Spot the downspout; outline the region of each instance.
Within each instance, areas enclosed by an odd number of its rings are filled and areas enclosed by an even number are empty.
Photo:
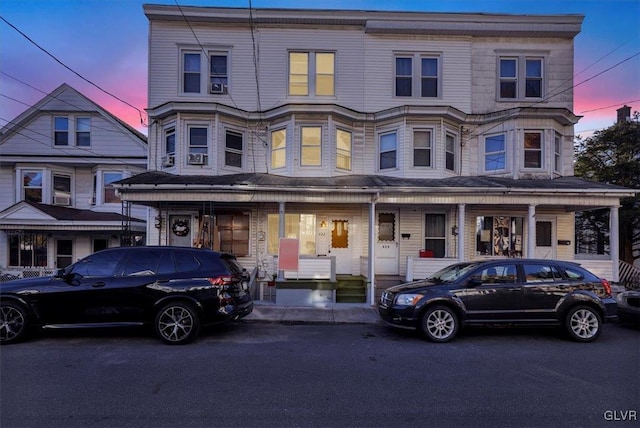
[[[379,197],[379,192],[372,196],[370,204],[369,215],[369,247],[368,251],[369,255],[368,262],[369,289],[370,293],[369,299],[371,306],[375,305],[375,251],[375,210],[376,202]]]

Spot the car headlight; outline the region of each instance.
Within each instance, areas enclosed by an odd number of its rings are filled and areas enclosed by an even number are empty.
[[[422,294],[399,294],[396,299],[396,303],[397,305],[408,306],[415,306],[417,303],[423,296]]]

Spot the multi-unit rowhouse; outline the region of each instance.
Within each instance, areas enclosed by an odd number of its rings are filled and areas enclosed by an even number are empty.
[[[617,229],[619,199],[633,194],[632,190],[582,180],[572,176],[574,126],[580,118],[573,113],[573,39],[580,31],[583,15],[516,15],[324,10],[256,9],[144,5],[149,22],[149,171],[115,184],[123,199],[153,208],[147,228],[148,243],[213,247],[234,253],[248,269],[256,268],[263,298],[271,294],[274,275],[277,301],[287,304],[359,301],[371,303],[383,278],[421,278],[454,261],[500,257],[574,258],[574,212],[609,207],[613,229]],[[613,281],[617,275],[616,234],[612,234],[611,256],[583,264]],[[349,279],[355,279],[361,288],[348,288]]]
[[[146,137],[123,122],[68,85],[63,84],[2,128],[0,140],[0,280],[20,276],[37,276],[50,273],[100,249],[139,242],[145,242],[147,207],[122,203],[112,183],[146,170],[147,154]]]

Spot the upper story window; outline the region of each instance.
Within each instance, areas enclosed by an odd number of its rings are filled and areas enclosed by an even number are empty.
[[[380,170],[397,168],[397,132],[390,132],[392,133],[381,134],[379,138],[379,168]]]
[[[271,168],[273,169],[284,168],[286,165],[286,129],[282,129],[271,132]]]
[[[559,133],[555,133],[554,138],[554,171],[560,173],[562,170],[562,138]]]
[[[352,133],[340,129],[336,129],[336,166],[338,169],[351,170],[352,158]]]
[[[456,136],[450,133],[446,133],[445,140],[445,167],[447,170],[454,171],[456,170]]]
[[[228,52],[222,51],[209,51],[206,55],[203,51],[193,50],[183,50],[181,60],[182,61],[181,68],[182,73],[181,84],[181,92],[185,94],[201,94],[205,93],[214,94],[224,94],[228,93],[229,74],[228,59]]]
[[[318,126],[307,127],[301,127],[301,166],[321,166],[321,157],[322,152],[321,148],[322,134],[322,128]]]
[[[43,171],[40,170],[36,171],[22,171],[22,199],[27,201],[41,203],[43,202]]]
[[[398,55],[395,59],[395,96],[402,97],[411,97],[415,94],[423,98],[436,98],[440,96],[440,59],[439,55],[428,55],[416,54],[414,55]]]
[[[54,173],[53,178],[53,205],[70,206],[71,204],[71,176],[67,175],[59,174]]]
[[[335,53],[329,52],[289,52],[289,95],[296,96],[307,96],[311,95],[320,96],[331,96],[335,95]]]
[[[428,167],[432,166],[432,130],[415,130],[413,134],[414,138],[413,139],[413,162],[414,166],[424,167]]]
[[[524,168],[535,168],[537,169],[542,168],[542,132],[525,132],[523,141],[524,161]]]
[[[225,165],[235,167],[242,168],[243,146],[243,134],[233,131],[227,130],[225,136]]]
[[[188,146],[187,163],[191,165],[204,165],[208,164],[208,128],[200,126],[188,126]]]
[[[164,151],[164,155],[162,159],[162,167],[172,167],[175,165],[176,137],[175,127],[171,127],[164,130],[164,145],[163,149]]]
[[[499,134],[491,136],[485,138],[484,151],[484,172],[491,172],[502,171],[506,169],[506,149],[505,134]]]
[[[76,123],[76,127],[75,138],[76,146],[81,147],[90,147],[91,143],[90,133],[91,127],[91,121],[89,117],[77,117],[75,121]]]
[[[69,146],[69,117],[54,117],[54,145],[59,146]]]
[[[103,198],[103,203],[120,203],[121,199],[119,197],[116,193],[116,189],[113,185],[114,182],[121,180],[125,177],[122,172],[104,172],[102,176],[103,186],[103,190],[102,194]]]
[[[543,67],[543,58],[537,57],[514,56],[502,57],[499,60],[499,92],[498,97],[501,99],[526,99],[531,98],[538,99],[543,97],[544,86]]]

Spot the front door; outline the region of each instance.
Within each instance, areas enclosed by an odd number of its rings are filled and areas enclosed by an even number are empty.
[[[375,251],[375,274],[397,275],[399,273],[398,258],[398,211],[382,211],[377,213],[376,218],[376,225],[377,237]]]
[[[535,258],[542,259],[555,259],[555,253],[554,241],[555,231],[555,221],[551,219],[540,219],[536,221],[536,232],[535,241],[536,245],[535,250]]]
[[[329,248],[330,255],[335,257],[336,265],[336,274],[352,274],[352,256],[351,252],[352,242],[352,226],[349,218],[342,217],[331,219],[330,228],[330,250]]]
[[[168,236],[169,234],[168,243],[169,245],[178,246],[185,246],[189,247],[192,246],[191,231],[191,215],[169,215]]]

